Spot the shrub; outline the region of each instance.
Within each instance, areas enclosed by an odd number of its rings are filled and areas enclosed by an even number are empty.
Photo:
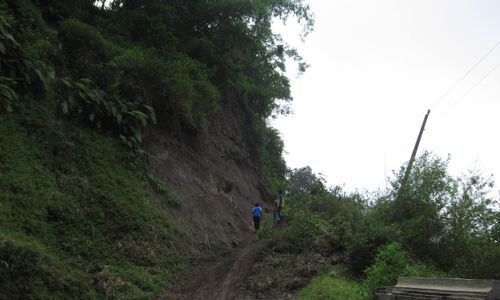
[[[98,128],[102,127],[113,131],[119,134],[121,139],[124,144],[132,148],[136,149],[142,141],[142,131],[149,123],[156,123],[156,116],[154,111],[150,106],[139,103],[128,102],[118,96],[109,94],[95,86],[91,80],[83,79],[78,82],[73,82],[70,78],[60,79],[60,89],[63,99],[61,105],[62,112],[65,114],[83,117],[83,119]]]
[[[167,118],[175,115],[181,117],[181,121],[190,126],[197,128],[206,123],[208,119],[218,107],[220,95],[216,87],[209,81],[206,66],[186,56],[178,55],[173,58],[165,59],[154,49],[131,48],[113,59],[110,64],[118,75],[116,79],[116,91],[121,97],[139,102],[153,105],[160,116]]]
[[[409,259],[408,254],[404,251],[399,243],[394,242],[381,247],[378,251],[374,263],[365,270],[366,278],[363,282],[363,292],[367,295],[372,295],[377,287],[395,285],[399,275],[413,276],[430,276],[443,275],[443,273],[438,271],[433,267],[431,266],[413,262]]]
[[[333,274],[326,274],[315,278],[303,289],[298,294],[296,299],[303,300],[314,300],[318,299],[341,300],[361,300],[366,299],[359,292],[359,285],[355,282]]]
[[[88,284],[89,278],[79,272],[69,272],[64,274],[60,274],[61,266],[57,264],[50,258],[42,254],[32,245],[23,245],[23,243],[15,242],[0,236],[0,299],[52,299],[68,297],[86,299],[95,298],[95,294],[91,290]]]
[[[115,46],[104,38],[97,29],[76,19],[71,18],[62,22],[59,29],[59,39],[62,45],[62,54],[64,59],[66,70],[74,78],[89,78],[102,87],[106,86],[110,80],[111,75],[107,69],[106,65],[118,50]]]
[[[19,100],[19,94],[23,94],[32,92],[38,96],[43,95],[47,89],[49,84],[49,79],[53,79],[54,74],[50,72],[44,63],[38,61],[34,63],[26,58],[25,52],[20,43],[14,35],[14,30],[11,25],[13,18],[3,11],[0,6],[0,93],[3,97],[0,97],[1,104],[6,111],[11,111],[17,100]]]

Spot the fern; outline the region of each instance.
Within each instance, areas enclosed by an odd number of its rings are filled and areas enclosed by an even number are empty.
[[[83,119],[98,128],[106,127],[118,133],[123,143],[129,147],[134,148],[138,148],[143,139],[142,130],[152,123],[156,123],[156,118],[154,110],[151,106],[129,102],[115,94],[110,94],[100,89],[90,79],[82,79],[76,82],[69,78],[63,78],[59,80],[62,93],[65,96],[61,103],[61,109],[63,114],[84,116]]]

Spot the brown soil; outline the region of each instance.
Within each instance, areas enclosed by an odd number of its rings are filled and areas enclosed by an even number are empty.
[[[173,209],[167,207],[167,210],[185,236],[185,248],[195,256],[210,256],[223,249],[229,250],[240,242],[246,235],[251,222],[251,209],[255,202],[272,203],[272,194],[268,189],[258,168],[252,158],[252,147],[245,139],[244,117],[236,111],[222,111],[214,122],[207,127],[195,133],[175,128],[158,128],[151,131],[146,140],[146,147],[150,155],[152,164],[160,178],[164,180],[168,188],[183,200],[181,207]],[[159,201],[163,201],[159,195]]]
[[[252,233],[247,235],[241,244],[237,247],[228,255],[214,262],[205,262],[187,273],[181,281],[165,295],[162,299],[183,300],[196,300],[215,299],[219,300],[232,299],[254,299],[246,296],[247,292],[244,289],[244,280],[249,274],[255,259],[256,249],[254,246],[255,240],[255,234]]]
[[[255,202],[260,202],[266,209],[272,201],[272,197],[253,158],[256,150],[245,138],[249,123],[239,107],[226,108],[206,127],[195,132],[189,131],[184,126],[173,121],[150,131],[146,139],[146,146],[157,174],[166,184],[169,189],[184,200],[180,208],[170,208],[160,194],[157,201],[165,204],[165,210],[176,221],[176,225],[183,234],[182,247],[189,256],[199,258],[201,262],[185,275],[162,299],[252,299],[243,297],[243,282],[250,271],[256,253],[255,246],[255,234],[251,226],[251,209]]]

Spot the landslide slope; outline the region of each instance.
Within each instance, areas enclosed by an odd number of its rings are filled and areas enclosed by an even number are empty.
[[[276,131],[265,125],[271,114],[288,112],[286,102],[291,100],[288,81],[284,74],[285,57],[292,57],[300,63],[302,58],[271,32],[271,19],[295,15],[309,27],[312,23],[308,8],[299,1],[273,1],[258,3],[254,1],[55,1],[7,0],[0,2],[0,299],[148,299],[161,296],[189,265],[218,256],[246,243],[249,230],[248,212],[255,201],[270,201],[271,191],[276,192],[283,180],[286,166],[282,157],[283,144]]]

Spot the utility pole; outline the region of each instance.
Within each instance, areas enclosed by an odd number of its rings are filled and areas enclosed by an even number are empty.
[[[399,199],[402,193],[405,188],[406,184],[407,181],[412,168],[419,145],[428,117],[430,113],[430,110],[428,110],[426,115],[425,116],[415,145],[412,153],[402,181],[396,200],[400,200]]]

